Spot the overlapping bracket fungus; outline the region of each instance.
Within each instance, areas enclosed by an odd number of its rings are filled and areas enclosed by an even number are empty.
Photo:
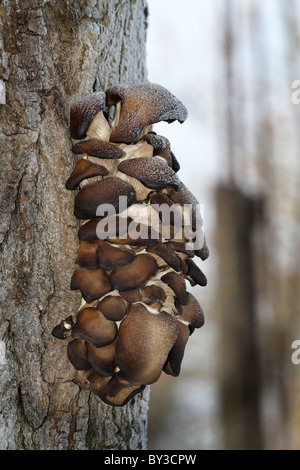
[[[71,108],[70,117],[71,137],[77,140],[72,147],[73,154],[80,156],[66,183],[66,189],[75,191],[74,214],[80,221],[79,246],[70,288],[81,293],[82,301],[76,315],[68,317],[53,328],[52,336],[68,342],[67,355],[73,367],[81,373],[81,379],[87,382],[94,393],[108,405],[123,406],[146,386],[157,381],[162,373],[178,377],[187,341],[194,330],[204,325],[204,315],[198,300],[188,290],[188,286],[206,286],[206,277],[193,258],[203,261],[210,255],[203,232],[197,200],[180,180],[177,173],[180,168],[169,141],[151,130],[151,125],[160,121],[172,122],[178,120],[181,124],[187,117],[187,109],[174,95],[160,85],[147,83],[130,86],[114,86],[103,92],[93,93],[76,101]],[[115,114],[112,120],[107,120],[114,108]]]

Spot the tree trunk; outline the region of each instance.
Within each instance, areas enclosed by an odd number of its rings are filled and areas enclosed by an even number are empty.
[[[221,351],[219,369],[221,410],[224,428],[224,444],[226,449],[241,450],[247,449],[258,450],[263,448],[260,409],[260,374],[255,304],[255,299],[253,243],[252,237],[255,224],[257,202],[242,193],[239,189],[220,185],[216,194],[216,201],[218,222],[222,228],[217,234],[216,240],[219,257],[219,275],[221,280],[219,290],[219,301],[224,315],[220,315],[219,323],[222,333],[220,337],[220,345]]]
[[[74,166],[68,122],[70,105],[79,97],[115,84],[140,82],[146,80],[145,57],[145,45],[147,10],[146,1],[95,0],[4,0],[0,6],[0,39],[1,57],[0,68],[1,164],[0,241],[1,245],[0,338],[0,374],[0,449],[144,449],[146,442],[148,388],[123,408],[116,408],[103,404],[90,390],[88,386],[81,384],[66,356],[66,345],[51,336],[52,328],[64,318],[78,310],[81,295],[69,290],[77,248],[77,222],[73,214],[74,193],[65,190],[65,182]]]
[[[227,169],[227,175],[223,175],[222,186],[217,188],[218,213],[217,224],[219,247],[220,298],[221,302],[220,312],[221,342],[233,354],[225,360],[220,380],[221,396],[231,397],[230,408],[226,399],[222,403],[226,446],[231,435],[226,430],[235,428],[233,445],[239,446],[244,434],[243,448],[279,449],[299,449],[299,408],[300,368],[291,361],[293,341],[299,339],[300,276],[299,271],[300,227],[299,204],[300,146],[299,131],[300,107],[297,101],[299,89],[293,88],[293,84],[299,77],[299,30],[298,26],[299,2],[279,0],[264,2],[257,0],[227,0],[225,4],[226,21],[223,21],[226,48],[224,78],[220,91],[225,103],[220,112],[224,133],[220,148],[227,159],[223,166]],[[251,393],[252,418],[256,417],[256,421],[246,420],[249,402],[237,401],[237,392],[241,398],[244,389]],[[257,390],[245,386],[250,374]],[[241,403],[243,412],[238,413]],[[232,246],[234,251],[230,257]]]

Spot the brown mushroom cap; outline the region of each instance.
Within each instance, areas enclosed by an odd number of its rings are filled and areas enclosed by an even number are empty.
[[[92,390],[95,395],[100,397],[100,394],[104,389],[106,393],[106,386],[108,382],[110,379],[110,377],[101,375],[95,371],[91,371],[87,377],[87,380]]]
[[[125,315],[127,310],[126,306],[124,302],[120,296],[110,295],[108,296],[107,296],[98,303],[97,308],[99,310],[103,313],[106,318],[112,321],[118,321],[122,320]]]
[[[183,358],[186,345],[190,335],[190,331],[188,326],[178,321],[179,333],[178,337],[176,341],[170,351],[166,362],[163,369],[166,374],[176,377],[180,374],[181,365]]]
[[[199,303],[192,293],[187,292],[187,302],[185,305],[177,303],[176,304],[180,319],[190,324],[193,329],[197,328],[201,328],[204,324],[205,319],[203,311]]]
[[[96,217],[97,210],[99,205],[109,204],[113,206],[117,212],[119,211],[120,197],[122,196],[126,198],[127,207],[133,203],[135,198],[135,193],[132,186],[119,178],[115,177],[107,177],[102,180],[85,186],[76,194],[75,201],[74,214],[77,219],[88,219]]]
[[[108,274],[100,268],[94,269],[88,269],[76,268],[72,276],[70,286],[71,290],[80,290],[82,296],[87,303],[90,303],[111,291]]]
[[[110,277],[110,283],[112,287],[121,291],[124,291],[137,288],[141,286],[155,273],[158,268],[158,266],[155,260],[151,255],[145,254],[140,254],[135,257],[131,263],[125,266],[120,267],[113,270]]]
[[[176,297],[180,304],[186,305],[188,297],[187,296],[186,286],[184,278],[179,274],[174,272],[169,272],[167,273],[161,277],[161,281],[167,284],[174,292]]]
[[[182,258],[180,261],[181,263],[180,270],[182,274],[186,277],[188,276],[186,276],[188,272],[189,267],[188,269],[188,265]]]
[[[109,271],[113,269],[130,263],[134,259],[135,254],[132,250],[124,248],[119,248],[112,246],[112,245],[101,240],[93,240],[89,241],[81,241],[80,244],[75,262],[80,267],[86,269],[92,269],[101,268],[107,271]]]
[[[142,304],[138,304],[132,306],[128,314],[121,323],[118,336],[116,354],[116,365],[119,367],[121,376],[126,380],[134,384],[151,384],[158,380],[168,356],[169,352],[177,339],[179,333],[178,322],[173,316],[164,312],[157,314],[151,314]]]
[[[81,241],[77,253],[77,257],[75,263],[79,265],[80,268],[87,269],[94,269],[98,268],[98,241],[96,240],[94,241]]]
[[[158,213],[159,217],[163,224],[174,225],[178,227],[181,227],[183,223],[183,218],[182,211],[180,205],[174,204],[174,203],[167,194],[161,193],[154,193],[150,198],[150,204],[153,209]]]
[[[140,289],[131,289],[129,290],[121,291],[120,293],[123,298],[129,302],[132,303],[141,301],[141,296]]]
[[[159,156],[165,159],[167,164],[176,172],[179,172],[180,166],[174,154],[170,148],[170,143],[168,139],[162,136],[156,134],[152,132],[148,132],[150,133],[145,134],[144,139],[146,142],[153,146],[153,156]]]
[[[191,209],[191,228],[194,232],[198,230],[202,227],[203,221],[200,212],[199,203],[197,199],[188,189],[182,182],[179,188],[177,191],[171,191],[169,195],[173,202],[182,205],[190,205]]]
[[[128,144],[135,142],[141,138],[145,127],[160,121],[172,122],[176,120],[182,123],[187,117],[187,111],[184,105],[171,93],[160,85],[148,83],[147,84],[111,87],[106,91],[107,101],[107,105],[115,105],[121,101],[121,107],[118,125],[113,131],[110,137],[110,142],[120,142]]]
[[[53,329],[51,334],[56,338],[61,340],[66,339],[68,331],[69,332],[70,332],[74,324],[72,317],[71,315],[64,320],[61,321],[60,324],[56,325]]]
[[[187,276],[191,283],[191,285],[195,285],[206,286],[207,284],[207,279],[206,277],[202,271],[196,264],[192,259],[188,258],[185,261],[188,266],[188,269]]]
[[[178,377],[180,373],[181,365],[184,354],[184,351],[187,343],[190,336],[190,331],[188,326],[184,324],[179,321],[178,324],[179,329],[179,333],[178,337],[169,353],[168,358],[165,364],[163,369],[165,373],[174,377]]]
[[[142,184],[148,188],[158,190],[169,187],[175,190],[179,188],[181,182],[175,172],[165,163],[161,160],[153,157],[138,157],[120,162],[118,166],[118,170],[126,174],[139,180]]]
[[[114,341],[108,345],[100,347],[96,347],[89,343],[86,343],[86,356],[89,363],[92,368],[97,372],[102,375],[111,377],[114,373],[115,367],[115,360],[116,342]]]
[[[111,378],[107,384],[107,394],[104,401],[111,404],[122,406],[125,404],[137,394],[143,391],[145,387],[144,385],[134,385],[129,382],[123,378],[121,373],[117,371]]]
[[[199,257],[204,261],[208,258],[210,253],[206,241],[205,236],[204,238],[204,242],[202,248],[195,250],[195,255]]]
[[[106,377],[94,371],[88,375],[87,379],[93,392],[103,401],[107,404],[114,406],[123,406],[127,403],[138,393],[144,390],[145,386],[143,385],[133,385],[124,380],[120,381],[118,376],[116,381],[114,377],[118,374],[114,374],[113,378]],[[112,396],[108,393],[107,386],[112,379],[111,387],[109,388],[114,389],[114,396]]]
[[[104,109],[106,100],[106,96],[104,92],[97,92],[86,96],[79,99],[71,106],[70,115],[70,125],[71,137],[75,139],[79,139],[85,136],[90,124],[98,112]]]
[[[147,247],[146,251],[152,253],[154,253],[161,257],[168,265],[168,266],[172,268],[176,271],[180,271],[181,268],[180,259],[172,249],[165,243],[159,243],[154,247]]]
[[[115,322],[109,320],[98,310],[95,308],[90,307],[82,309],[78,312],[76,322],[72,330],[72,337],[82,339],[88,342],[97,347],[105,346],[113,342],[117,335],[118,330]]]
[[[160,287],[156,285],[150,285],[144,287],[140,289],[141,293],[141,301],[148,305],[151,305],[158,301],[162,303],[164,302],[166,298],[166,294],[164,290]]]
[[[153,247],[157,245],[158,241],[161,237],[159,233],[151,226],[142,224],[133,221],[129,224],[127,235],[121,235],[120,237],[110,236],[107,237],[107,240],[112,243],[118,244],[129,245],[133,247],[141,247],[139,246]]]
[[[112,246],[111,244],[103,241],[99,241],[98,246],[98,263],[101,268],[109,271],[116,268],[127,265],[132,262],[135,256],[134,252],[128,249],[124,249]]]
[[[71,190],[78,188],[80,183],[85,179],[97,176],[106,176],[108,172],[104,166],[93,163],[85,159],[81,159],[77,164],[69,177],[66,182],[66,189]]]
[[[165,149],[170,148],[170,144],[169,140],[165,137],[160,135],[158,135],[154,132],[148,132],[148,133],[144,135],[144,140],[153,147],[153,156],[160,155]]]
[[[79,240],[95,240],[99,238],[103,240],[111,236],[122,236],[127,233],[128,227],[132,220],[131,218],[127,218],[116,215],[112,215],[107,217],[97,217],[92,219],[85,223],[79,228],[78,232],[78,236]]]
[[[90,370],[91,366],[88,360],[87,361],[86,350],[86,345],[84,340],[80,339],[74,339],[68,343],[67,350],[67,354],[68,358],[75,369],[80,370]]]
[[[178,172],[180,170],[180,166],[179,162],[176,157],[174,153],[171,150],[172,162],[172,169],[176,172]]]
[[[192,249],[188,248],[186,243],[182,243],[173,241],[169,242],[167,242],[170,247],[176,252],[183,253],[190,257],[191,258],[195,256],[195,251]]]
[[[124,152],[115,145],[114,144],[97,139],[91,139],[87,140],[84,140],[76,143],[72,148],[72,152],[75,154],[85,154],[101,159],[118,159],[123,158]]]

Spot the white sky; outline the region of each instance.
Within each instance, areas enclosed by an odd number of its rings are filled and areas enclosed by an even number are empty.
[[[215,113],[215,96],[214,89],[217,85],[218,78],[216,59],[218,55],[214,53],[214,48],[218,46],[219,37],[215,27],[216,17],[215,0],[148,0],[149,14],[149,24],[147,46],[147,57],[148,79],[167,88],[181,100],[187,108],[189,113],[188,119],[182,124],[175,122],[171,124],[164,123],[155,125],[154,130],[170,140],[172,149],[180,163],[181,167],[179,175],[182,180],[196,196],[200,203],[204,202],[204,194],[205,190],[201,191],[202,186],[210,185],[215,176],[216,160],[217,155],[215,133],[216,128]]]

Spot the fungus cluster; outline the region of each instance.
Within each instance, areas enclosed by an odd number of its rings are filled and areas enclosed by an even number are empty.
[[[71,289],[81,291],[82,301],[75,318],[70,316],[53,328],[52,336],[67,341],[67,353],[72,366],[82,373],[94,393],[106,403],[115,406],[123,406],[136,394],[159,379],[162,372],[175,376],[179,375],[186,344],[190,335],[204,324],[203,311],[197,300],[187,289],[187,284],[206,286],[206,277],[192,258],[196,256],[204,261],[209,255],[202,229],[202,224],[197,200],[180,180],[177,173],[180,167],[167,139],[151,131],[151,125],[159,121],[184,122],[188,111],[177,98],[162,86],[147,83],[133,86],[117,86],[83,97],[73,104],[70,113],[71,136],[75,141],[71,151],[80,157],[65,185],[68,190],[75,190],[74,216],[81,221],[78,233],[79,245],[74,272],[71,279]]]

